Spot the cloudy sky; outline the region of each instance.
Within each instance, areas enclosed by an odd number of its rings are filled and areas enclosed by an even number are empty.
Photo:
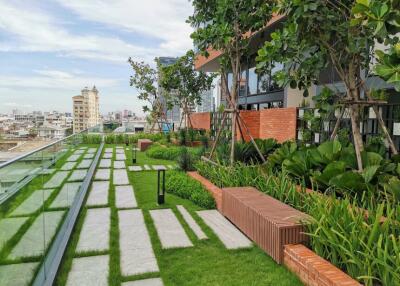
[[[129,85],[130,67],[127,63],[128,57],[152,63],[154,58],[160,56],[180,56],[193,46],[190,38],[191,28],[184,22],[193,10],[188,0],[30,0],[0,0],[0,112],[7,112],[17,108],[22,111],[41,110],[72,111],[72,96],[79,94],[83,87],[96,85],[100,92],[100,108],[102,113],[118,110],[130,109],[140,113],[142,104],[136,98],[137,92]]]

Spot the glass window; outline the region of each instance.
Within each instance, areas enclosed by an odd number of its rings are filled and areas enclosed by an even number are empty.
[[[260,93],[264,93],[269,91],[269,81],[270,77],[269,74],[260,74],[258,77],[258,92]]]
[[[283,64],[279,63],[275,63],[274,66],[271,71],[271,78],[270,87],[270,91],[278,90],[280,89],[279,85],[275,82],[272,76],[273,75],[277,72],[281,70],[283,70]]]
[[[246,96],[247,77],[247,73],[246,69],[242,71],[239,84],[239,96]]]
[[[233,75],[232,73],[228,73],[227,78],[228,84],[228,88],[230,92],[232,88],[233,79]]]
[[[249,70],[248,87],[249,95],[252,94],[256,94],[257,92],[257,75],[255,71],[256,68],[254,67],[250,69]]]

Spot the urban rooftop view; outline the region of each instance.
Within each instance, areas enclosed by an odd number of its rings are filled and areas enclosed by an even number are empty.
[[[78,0],[0,1],[0,286],[46,285],[71,286],[253,285],[365,286],[400,285],[400,65],[400,0],[313,1],[215,0],[82,1]]]

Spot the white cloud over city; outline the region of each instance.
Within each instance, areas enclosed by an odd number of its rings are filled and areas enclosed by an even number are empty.
[[[106,0],[24,1],[0,0],[0,60],[6,64],[0,66],[0,99],[4,102],[16,102],[9,98],[19,94],[18,98],[32,99],[30,95],[42,89],[41,96],[49,98],[49,109],[56,109],[59,100],[59,105],[64,107],[71,102],[64,96],[69,91],[71,96],[75,95],[86,85],[97,85],[101,93],[101,102],[106,103],[101,110],[108,111],[113,108],[127,108],[114,104],[124,98],[138,111],[142,104],[136,101],[134,88],[129,88],[129,67],[126,62],[128,56],[151,63],[154,58],[160,56],[179,56],[192,47],[190,36],[191,28],[185,22],[192,9],[188,0],[116,0],[110,1]],[[54,97],[58,90],[63,96],[59,99]],[[7,106],[3,105],[0,111],[4,112]],[[33,102],[32,108],[37,108]],[[118,100],[114,99],[118,93]]]

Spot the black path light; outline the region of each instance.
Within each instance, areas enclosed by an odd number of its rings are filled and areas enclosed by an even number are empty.
[[[157,171],[158,176],[157,195],[157,201],[159,205],[164,204],[165,202],[165,174],[166,168],[163,166],[157,166],[157,168],[155,168]]]
[[[136,164],[137,160],[137,148],[135,144],[133,144],[132,147],[132,163],[135,164]]]

